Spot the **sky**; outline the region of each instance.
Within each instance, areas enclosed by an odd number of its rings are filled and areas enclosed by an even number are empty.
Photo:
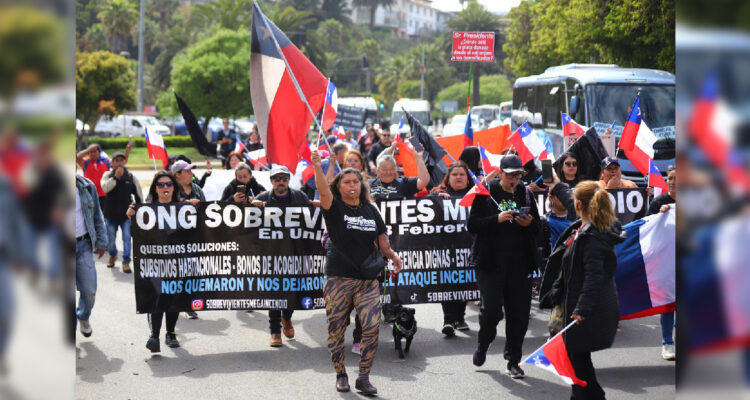
[[[479,2],[492,12],[500,12],[507,13],[512,8],[516,6],[520,3],[520,0],[479,0]],[[459,0],[432,0],[432,7],[444,11],[459,11],[462,9]]]

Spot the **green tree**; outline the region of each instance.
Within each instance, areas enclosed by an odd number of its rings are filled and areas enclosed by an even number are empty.
[[[369,9],[370,15],[370,22],[369,24],[370,30],[374,30],[375,17],[378,6],[382,6],[383,8],[387,8],[391,7],[394,1],[392,0],[353,0],[353,5],[357,7],[364,7]]]
[[[475,1],[471,1],[454,19],[447,21],[447,26],[454,31],[498,31],[500,26],[500,18],[496,15],[491,13],[482,5]],[[480,75],[481,63],[474,63],[472,70],[472,74],[474,98],[473,97],[474,104],[479,104],[480,94],[480,84],[481,86]],[[500,46],[496,39],[496,47]]]
[[[139,17],[136,9],[131,3],[126,0],[108,0],[101,8],[97,16],[106,30],[109,38],[110,47],[113,52],[118,53],[127,49],[127,39],[132,36]]]
[[[4,9],[0,14],[0,54],[4,54],[0,59],[0,95],[8,96],[19,86],[35,86],[56,81],[62,77],[65,69],[64,34],[62,22],[52,15],[32,8],[23,6]]]
[[[484,88],[481,99],[482,103],[475,103],[476,105],[481,104],[499,104],[500,102],[512,100],[512,88],[507,78],[501,75],[490,75],[480,77],[481,84]],[[436,101],[455,100],[459,103],[458,110],[466,110],[466,95],[468,88],[468,82],[459,82],[447,87],[439,92],[436,97]]]
[[[322,18],[325,20],[330,19],[336,20],[347,26],[351,24],[351,9],[348,8],[346,0],[322,0],[321,9]]]
[[[238,117],[252,114],[249,77],[250,61],[250,32],[244,28],[236,31],[220,29],[214,35],[191,46],[183,53],[174,58],[171,81],[176,92],[186,100],[195,114],[209,118],[216,116],[223,117]]]
[[[76,114],[79,119],[94,128],[99,116],[102,112],[101,102],[112,102],[116,112],[124,111],[134,108],[136,104],[135,83],[135,74],[129,61],[123,57],[106,51],[99,51],[91,53],[76,53]]]
[[[104,27],[99,22],[89,27],[82,40],[79,44],[79,48],[84,51],[89,51],[108,50],[109,48],[107,33]]]
[[[381,95],[386,102],[390,103],[394,101],[398,98],[398,90],[401,82],[405,80],[403,73],[407,63],[405,57],[397,56],[385,60],[378,69],[375,81],[377,85]]]

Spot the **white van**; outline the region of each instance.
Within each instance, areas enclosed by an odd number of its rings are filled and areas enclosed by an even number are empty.
[[[471,115],[477,117],[480,123],[480,129],[488,126],[492,121],[499,120],[500,118],[501,107],[498,105],[487,104],[489,105],[482,105],[476,106],[471,108]]]
[[[393,132],[398,129],[399,123],[404,114],[403,109],[407,111],[424,126],[429,133],[431,130],[430,106],[428,100],[412,99],[400,99],[395,102],[392,110],[390,131]],[[410,129],[405,117],[404,120],[404,126],[401,128],[400,133],[410,133]]]
[[[105,136],[128,136],[141,137],[145,136],[145,129],[148,128],[148,132],[157,133],[163,136],[171,135],[170,129],[157,120],[155,117],[144,115],[126,115],[120,114],[113,118],[106,116],[101,116],[94,129],[94,133]]]

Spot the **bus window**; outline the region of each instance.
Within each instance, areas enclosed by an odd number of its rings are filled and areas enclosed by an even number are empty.
[[[551,87],[547,93],[547,96],[545,104],[545,122],[544,127],[549,128],[561,128],[561,111],[564,110],[564,106],[562,102],[563,87],[556,85]]]

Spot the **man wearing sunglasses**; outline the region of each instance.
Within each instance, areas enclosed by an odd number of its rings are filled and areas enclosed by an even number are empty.
[[[520,365],[523,341],[528,327],[531,299],[531,273],[536,264],[537,251],[535,237],[539,228],[539,218],[534,196],[520,181],[524,172],[520,158],[515,155],[505,155],[500,162],[501,179],[489,181],[488,188],[491,196],[475,196],[467,223],[467,230],[475,235],[470,262],[476,270],[481,299],[479,319],[478,346],[473,357],[474,366],[484,365],[487,349],[497,336],[497,325],[505,317],[505,340],[504,358],[508,361],[506,373],[516,379],[525,377]]]
[[[384,131],[379,134],[380,138],[380,141],[372,145],[372,146],[367,154],[367,160],[371,170],[374,171],[376,170],[377,158],[382,152],[382,151],[391,146],[391,133],[388,131]]]
[[[278,205],[297,206],[304,206],[312,204],[309,199],[302,191],[289,188],[289,181],[291,174],[287,167],[280,165],[274,165],[271,170],[270,177],[273,189],[262,193],[251,203],[255,206],[274,206]],[[294,328],[291,320],[293,313],[293,309],[277,310],[269,310],[269,325],[271,337],[270,342],[270,347],[278,347],[282,346],[281,332],[283,326],[283,333],[288,338],[293,338],[295,334]]]

